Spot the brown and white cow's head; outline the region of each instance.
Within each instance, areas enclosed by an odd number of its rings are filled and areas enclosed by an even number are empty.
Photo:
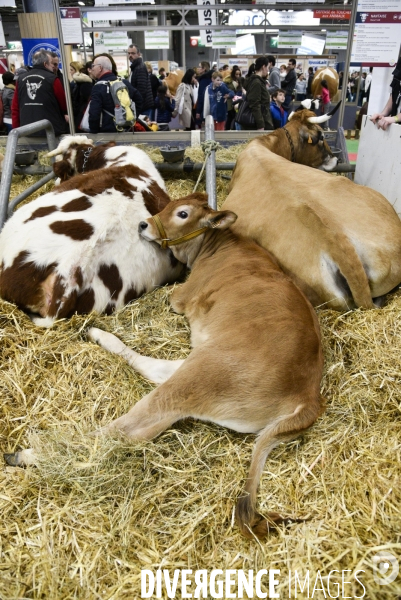
[[[64,137],[57,148],[46,155],[48,157],[56,157],[56,161],[53,164],[53,170],[55,174],[62,182],[67,180],[77,174],[104,168],[107,164],[104,155],[104,149],[117,145],[114,141],[97,146],[95,146],[94,142],[86,136],[80,135],[68,136]]]

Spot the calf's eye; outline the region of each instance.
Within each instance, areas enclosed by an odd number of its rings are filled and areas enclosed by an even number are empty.
[[[188,213],[185,211],[181,211],[177,213],[177,217],[178,216],[183,219],[186,219],[188,217]]]

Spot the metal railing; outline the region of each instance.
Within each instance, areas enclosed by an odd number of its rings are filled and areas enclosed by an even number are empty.
[[[1,180],[0,191],[0,231],[9,216],[17,205],[35,191],[44,185],[54,177],[53,171],[25,190],[20,194],[10,203],[9,199],[13,174],[14,170],[15,157],[17,150],[19,138],[24,135],[30,135],[44,129],[46,131],[47,144],[49,151],[54,150],[57,146],[56,139],[52,124],[46,119],[17,128],[12,129],[8,136]]]

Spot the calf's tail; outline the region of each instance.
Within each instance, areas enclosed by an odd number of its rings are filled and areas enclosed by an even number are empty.
[[[267,458],[271,451],[280,443],[291,441],[313,424],[317,418],[324,410],[324,399],[319,395],[318,398],[303,404],[298,404],[293,413],[281,416],[274,422],[261,431],[255,443],[250,469],[245,487],[236,505],[236,517],[237,523],[243,535],[251,539],[255,537],[262,539],[272,530],[276,529],[278,525],[304,521],[306,519],[297,519],[290,517],[285,517],[275,512],[268,512],[265,518],[256,511],[256,496],[261,475]]]

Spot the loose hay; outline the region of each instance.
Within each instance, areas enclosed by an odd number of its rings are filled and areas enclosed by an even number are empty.
[[[78,599],[107,598],[135,600],[140,597],[140,569],[200,569],[254,569],[280,569],[280,598],[289,598],[288,573],[297,569],[303,581],[309,568],[311,580],[310,598],[318,570],[326,591],[315,591],[313,598],[327,597],[327,577],[332,570],[340,570],[340,597],[361,597],[364,592],[352,575],[358,568],[369,600],[397,598],[401,593],[400,578],[386,586],[379,586],[373,578],[372,558],[381,549],[400,557],[400,415],[401,295],[394,295],[385,309],[344,313],[319,310],[326,360],[322,391],[327,399],[327,411],[302,439],[278,447],[266,463],[257,500],[261,513],[273,510],[307,520],[276,531],[264,542],[244,540],[233,522],[233,510],[248,470],[255,437],[240,435],[214,425],[189,420],[177,424],[151,443],[131,443],[119,438],[90,438],[85,435],[127,411],[138,400],[154,386],[131,370],[121,358],[110,354],[86,340],[86,328],[94,325],[114,333],[138,352],[162,358],[185,358],[190,351],[188,326],[184,318],[173,313],[168,301],[172,288],[163,288],[144,296],[111,317],[92,315],[61,321],[48,331],[34,327],[27,317],[12,305],[0,300],[1,371],[0,448],[6,452],[34,444],[44,452],[38,468],[18,469],[3,466],[0,476],[0,596],[2,600],[26,598]],[[173,197],[179,197],[187,182],[177,185],[169,179],[168,188]],[[341,570],[347,570],[344,579],[351,582],[341,591]],[[336,587],[331,587],[332,597],[336,597]],[[298,590],[297,598],[308,598]]]

